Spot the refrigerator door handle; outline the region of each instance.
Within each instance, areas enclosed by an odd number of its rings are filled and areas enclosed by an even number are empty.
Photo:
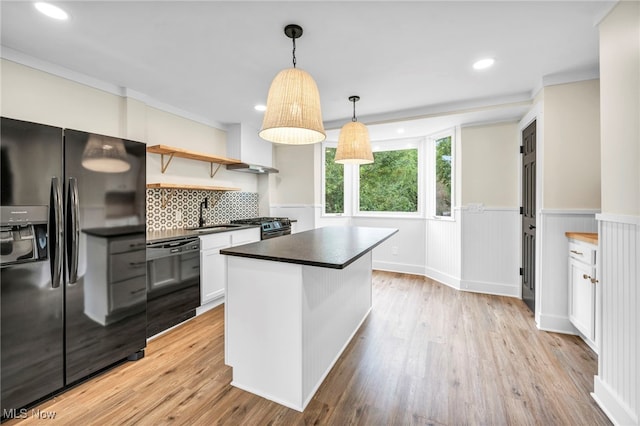
[[[52,281],[51,284],[52,288],[59,288],[61,279],[63,264],[63,252],[64,248],[63,233],[63,219],[62,208],[63,210],[61,186],[58,177],[52,177],[51,182],[51,194],[53,215],[50,219],[49,227],[50,231],[50,235],[54,238],[54,246],[49,246],[51,262],[50,261]]]
[[[69,229],[68,236],[71,240],[67,247],[68,253],[69,284],[75,284],[78,278],[79,239],[80,235],[79,214],[78,187],[76,178],[70,176],[69,180],[68,199],[68,219],[69,223],[68,227]]]

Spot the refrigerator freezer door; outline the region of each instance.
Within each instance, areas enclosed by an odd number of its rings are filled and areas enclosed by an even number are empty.
[[[146,345],[146,270],[144,266],[145,252],[146,146],[140,143],[65,129],[65,166],[66,256],[65,267],[67,280],[65,286],[66,314],[66,383],[71,384],[143,349]],[[110,159],[116,151],[126,153],[125,159],[115,163],[116,168],[110,170]],[[121,258],[130,259],[118,267],[121,274],[114,274],[113,262]],[[100,152],[104,153],[105,161],[99,158]],[[122,161],[126,161],[128,167],[122,167]],[[91,149],[86,149],[91,140]]]
[[[1,319],[0,323],[1,411],[6,415],[63,387],[63,288],[52,283],[52,273],[55,269],[50,260],[56,259],[54,235],[60,230],[56,228],[52,182],[53,178],[62,179],[62,129],[14,120],[2,118],[1,127],[0,169],[2,173],[0,195],[3,214],[1,219],[5,231],[3,246],[4,251],[12,250],[10,241],[32,241],[34,249],[33,256],[19,256],[1,266],[0,277]],[[10,214],[4,214],[5,207],[14,206],[9,211],[26,212],[23,224],[9,224]],[[38,206],[38,208],[20,208],[20,206]],[[46,252],[35,253],[46,248]]]

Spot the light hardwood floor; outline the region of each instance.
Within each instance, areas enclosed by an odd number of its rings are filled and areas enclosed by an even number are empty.
[[[578,337],[544,332],[535,329],[533,316],[519,299],[459,292],[423,277],[374,271],[373,280],[374,294],[372,312],[334,367],[304,412],[297,412],[230,386],[231,369],[224,365],[224,313],[222,305],[149,342],[145,359],[123,364],[36,407],[42,413],[55,413],[55,419],[44,421],[34,417],[6,424],[141,425],[176,424],[194,425],[227,424],[257,425],[276,424],[376,425],[475,424],[504,425],[604,425],[610,423],[589,395],[597,368],[597,357]]]

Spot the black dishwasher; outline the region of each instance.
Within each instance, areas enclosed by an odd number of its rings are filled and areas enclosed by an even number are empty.
[[[147,244],[146,254],[147,262],[147,338],[154,335],[195,316],[196,308],[200,306],[200,242],[198,237],[192,237],[152,243]]]

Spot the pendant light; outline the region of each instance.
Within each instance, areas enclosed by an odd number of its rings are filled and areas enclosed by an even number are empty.
[[[120,139],[91,134],[83,152],[81,163],[83,167],[89,170],[106,173],[120,173],[128,171],[131,166],[127,160],[125,147],[123,141]]]
[[[374,162],[368,130],[365,125],[357,121],[355,110],[355,103],[361,98],[358,96],[349,96],[349,101],[353,102],[353,114],[352,121],[344,125],[341,130],[339,135],[338,144],[335,157],[335,162],[343,164],[368,164]]]
[[[281,144],[310,144],[324,141],[326,137],[323,125],[318,88],[310,74],[297,68],[295,53],[296,47],[295,40],[301,36],[304,30],[299,26],[294,24],[285,26],[284,33],[293,40],[293,68],[286,69],[279,72],[272,82],[268,93],[267,104],[262,127],[259,136],[268,141]]]

